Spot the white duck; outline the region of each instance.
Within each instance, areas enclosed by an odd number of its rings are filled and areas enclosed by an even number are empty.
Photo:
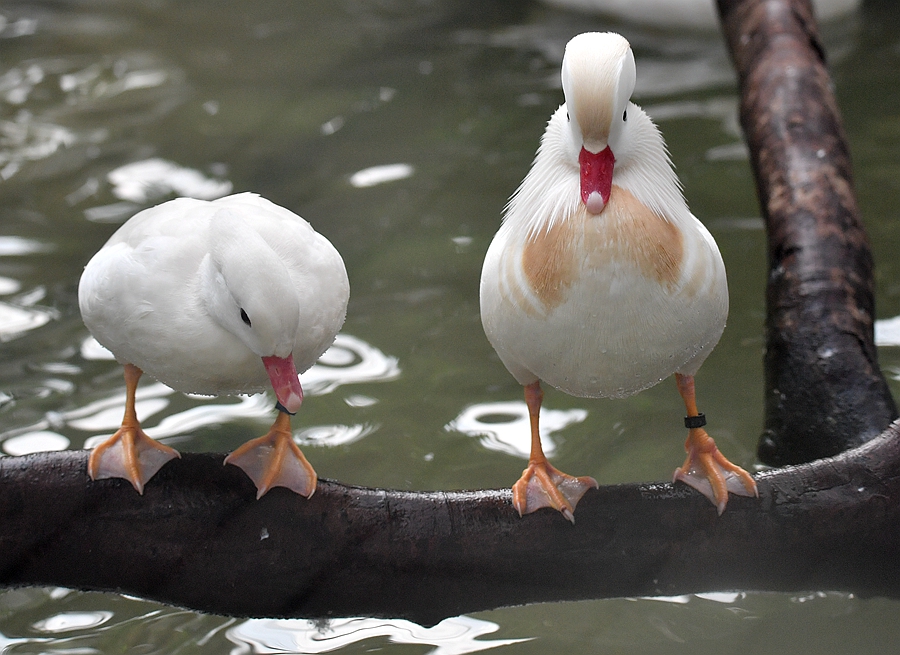
[[[542,452],[539,429],[541,380],[574,396],[622,398],[652,386],[674,373],[687,410],[687,459],[674,475],[708,496],[722,513],[729,493],[757,495],[753,478],[721,455],[703,427],[705,420],[696,407],[693,377],[722,335],[729,306],[724,265],[712,235],[689,211],[666,152],[662,136],[646,114],[629,100],[635,85],[635,62],[628,42],[616,33],[585,33],[567,43],[562,66],[562,83],[566,101],[551,117],[529,173],[508,203],[502,225],[487,252],[481,279],[481,316],[486,335],[507,368],[524,387],[531,418],[531,454],[528,467],[513,488],[513,503],[521,515],[549,505],[573,520],[573,509],[587,489],[598,486],[594,478],[567,476],[551,466]]]
[[[293,441],[289,417],[299,409],[303,395],[297,373],[308,369],[333,341],[344,320],[350,289],[343,261],[331,243],[297,215],[254,194],[243,193],[211,201],[180,198],[140,212],[120,227],[86,266],[79,285],[79,304],[84,322],[97,341],[110,350],[125,367],[127,398],[122,428],[90,454],[89,473],[93,479],[120,477],[129,480],[139,493],[160,467],[179,453],[143,434],[134,409],[135,391],[142,371],[181,392],[212,395],[256,393],[271,385],[278,400],[278,415],[269,433],[243,445],[225,460],[242,468],[256,484],[259,498],[273,486],[285,486],[307,497],[315,491],[318,476]]]

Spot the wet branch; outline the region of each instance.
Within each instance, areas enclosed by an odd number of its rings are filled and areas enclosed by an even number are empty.
[[[163,467],[140,498],[124,480],[88,481],[85,453],[70,451],[0,459],[0,583],[117,591],[211,613],[271,617],[390,616],[430,623],[452,615],[519,603],[741,589],[772,590],[830,589],[900,598],[900,424],[887,425],[897,412],[877,367],[872,339],[872,262],[855,203],[845,140],[806,2],[720,1],[723,22],[741,80],[742,114],[770,239],[766,438],[761,449],[770,462],[803,461],[862,444],[839,455],[758,475],[760,499],[733,497],[721,518],[703,497],[681,484],[620,485],[589,492],[579,504],[575,526],[550,509],[520,519],[511,507],[509,491],[411,493],[352,487],[324,480],[310,501],[278,488],[257,502],[251,481],[216,454],[187,454]]]
[[[760,459],[771,466],[800,463],[835,454],[877,436],[899,414],[878,366],[874,337],[874,290],[873,261],[854,193],[850,155],[809,2],[797,0],[718,1],[726,38],[740,79],[742,124],[748,143],[768,238],[769,274],[766,297],[765,424],[758,451]]]
[[[882,437],[837,457],[758,476],[761,500],[733,497],[721,518],[707,500],[681,484],[603,486],[580,501],[574,527],[556,511],[540,511],[521,520],[511,507],[510,491],[408,493],[346,486],[325,481],[309,501],[280,488],[256,502],[252,483],[236,468],[222,465],[222,455],[189,454],[164,466],[140,498],[123,479],[90,483],[85,476],[86,452],[70,451],[0,459],[0,582],[6,585],[43,584],[85,589],[113,590],[212,613],[277,617],[390,616],[430,623],[452,615],[519,603],[739,589],[792,590],[825,589],[900,596],[900,426],[894,426]]]

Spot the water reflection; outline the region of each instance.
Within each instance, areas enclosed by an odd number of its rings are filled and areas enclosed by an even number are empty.
[[[140,384],[136,396],[136,410],[148,435],[162,441],[182,440],[188,433],[206,427],[249,419],[263,421],[271,420],[273,401],[267,394],[219,398],[190,395],[201,403],[186,410],[165,416],[155,425],[150,419],[168,408],[175,391],[158,382]],[[58,431],[66,429],[95,433],[85,439],[84,448],[92,448],[107,438],[110,431],[117,430],[121,423],[125,400],[125,391],[120,391],[81,407],[63,412],[48,412],[40,422],[0,434],[3,452],[13,455],[65,449],[71,441]],[[360,339],[351,335],[339,334],[334,343],[310,369],[301,375],[301,382],[307,395],[325,395],[344,385],[392,380],[401,375],[398,360]],[[353,443],[374,432],[378,426],[368,423],[345,425],[339,424],[306,427],[295,434],[295,440],[302,445],[338,446]],[[114,360],[113,354],[90,337],[81,342],[80,354],[88,360]],[[352,395],[347,404],[352,407],[366,407],[378,401],[365,396]]]
[[[493,450],[524,458],[529,458],[531,441],[530,434],[530,420],[526,404],[521,401],[509,401],[477,404],[468,407],[458,416],[445,426],[446,430],[459,432],[479,439],[480,444],[489,450]],[[584,421],[588,412],[582,409],[560,410],[541,408],[540,419],[540,428],[544,453],[549,457],[555,452],[556,445],[551,435],[572,424]]]
[[[5,342],[18,337],[24,333],[44,325],[59,314],[54,309],[36,305],[47,296],[45,287],[39,286],[25,292],[20,293],[23,285],[20,281],[7,277],[0,277],[0,295],[20,294],[7,301],[0,302],[0,342]],[[7,235],[0,237],[0,257],[14,257],[53,252],[54,248],[51,244],[33,239]],[[2,165],[2,154],[0,154],[0,165]]]
[[[14,236],[0,236],[0,256],[19,256],[40,253],[50,252],[54,249],[52,245],[37,240]]]
[[[641,600],[647,600],[672,603],[675,604],[687,604],[694,598],[725,604],[731,604],[746,597],[746,592],[710,592],[708,593],[702,593],[672,596],[655,596],[641,597]]]
[[[51,320],[55,313],[51,309],[34,307],[30,308],[17,306],[6,302],[0,302],[0,342],[5,342],[18,337],[24,333],[42,326]]]
[[[521,642],[529,639],[511,639],[477,640],[480,636],[496,632],[500,627],[495,623],[464,616],[445,619],[429,629],[409,621],[361,618],[335,619],[326,623],[304,620],[248,620],[229,629],[226,634],[227,638],[236,645],[230,655],[290,653],[323,653],[377,637],[387,637],[389,642],[399,644],[418,644],[435,646],[428,655],[463,655]]]
[[[900,315],[892,318],[876,320],[874,327],[875,342],[876,346],[900,346]]]
[[[375,166],[358,171],[349,177],[349,181],[351,185],[357,188],[364,188],[374,186],[385,183],[405,179],[413,175],[414,169],[412,165],[403,163]]]
[[[9,295],[17,292],[21,290],[22,284],[17,280],[11,278],[0,276],[0,295]]]
[[[44,159],[61,149],[74,145],[77,140],[75,133],[64,127],[36,120],[28,111],[21,111],[11,120],[0,121],[0,179],[7,180],[14,176],[26,162]]]
[[[399,377],[401,371],[397,357],[387,355],[378,349],[357,337],[342,333],[337,335],[334,343],[320,358],[316,364],[300,376],[301,382],[305,391],[313,395],[321,395],[334,392],[339,386],[358,383],[391,381]]]
[[[33,629],[40,632],[57,633],[81,629],[92,628],[107,622],[113,617],[113,613],[108,611],[95,611],[93,612],[64,612],[39,621],[32,625]]]
[[[637,53],[639,73],[633,97],[641,104],[640,100],[653,97],[668,96],[695,91],[719,89],[727,92],[727,98],[733,98],[732,86],[736,77],[724,45],[715,35],[678,32],[661,35],[658,30],[644,30],[633,26],[623,32]],[[563,22],[565,17],[550,15],[560,24],[552,25],[506,25],[490,31],[465,30],[457,33],[456,38],[460,44],[481,44],[496,47],[539,52],[552,67],[553,72],[547,80],[547,87],[560,89],[559,71],[566,43],[575,34],[584,30]]]
[[[309,445],[334,446],[348,445],[359,440],[375,431],[377,426],[369,424],[359,425],[329,425],[315,426],[302,429],[294,435],[294,440],[301,446]]]
[[[117,198],[135,203],[145,203],[162,199],[172,194],[206,200],[212,200],[228,195],[233,189],[232,183],[226,180],[218,180],[207,177],[199,171],[181,166],[159,158],[152,158],[131,163],[112,170],[107,177],[112,186],[112,192]]]
[[[749,152],[744,142],[739,122],[737,99],[730,96],[701,101],[682,101],[648,105],[643,107],[653,120],[657,122],[664,121],[703,118],[719,121],[723,133],[733,139],[732,143],[723,144],[709,148],[704,155],[708,161],[740,161],[749,159]]]
[[[3,450],[7,455],[18,456],[25,455],[37,452],[47,452],[64,450],[69,447],[70,441],[65,437],[55,432],[38,430],[40,431],[29,432],[3,441]]]
[[[77,167],[101,154],[98,147],[114,138],[117,129],[146,122],[148,118],[170,112],[187,94],[182,73],[148,53],[135,52],[115,57],[103,56],[88,63],[83,57],[57,58],[32,58],[8,69],[0,77],[0,109],[6,109],[0,121],[0,180],[7,180],[29,167],[32,178],[58,175],[61,169]],[[128,100],[127,111],[115,111],[101,122],[87,121],[97,127],[74,127],[80,116],[111,109],[124,98]],[[57,159],[42,166],[41,161]],[[8,27],[0,35],[7,36]]]
[[[233,188],[232,182],[206,176],[202,172],[159,158],[150,158],[121,166],[107,173],[111,194],[122,201],[86,208],[83,213],[89,221],[99,223],[118,223],[133,215],[145,206],[175,195],[207,200],[213,200],[229,194]],[[97,193],[102,185],[93,178],[66,198],[72,206]]]
[[[670,0],[666,3],[655,0],[542,0],[549,5],[612,17],[626,22],[666,29],[718,30],[720,23],[713,0]],[[844,18],[857,10],[861,4],[861,0],[813,0],[812,4],[819,20],[826,21]]]

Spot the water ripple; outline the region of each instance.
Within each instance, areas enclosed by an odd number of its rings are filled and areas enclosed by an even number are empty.
[[[156,439],[165,440],[182,437],[201,428],[244,420],[271,421],[273,402],[268,394],[222,398],[189,395],[201,403],[186,410],[165,416],[155,425],[148,419],[165,411],[172,404],[169,397],[177,393],[160,382],[148,382],[139,386],[136,395],[136,410],[148,435]],[[70,439],[58,432],[67,429],[93,433],[84,440],[84,448],[91,448],[101,442],[120,426],[125,404],[124,388],[79,408],[61,412],[48,412],[42,420],[30,426],[9,430],[0,435],[4,453],[14,455],[62,449],[69,446]],[[345,384],[391,380],[401,374],[397,358],[389,356],[357,337],[339,334],[332,346],[313,367],[301,375],[301,382],[308,396],[329,394]],[[334,446],[350,444],[374,432],[379,426],[366,423],[346,425],[338,424],[306,427],[295,434],[295,440],[302,445]],[[91,337],[82,342],[80,350],[82,357],[89,360],[114,360],[114,356]],[[351,395],[350,407],[365,407],[377,401],[356,395]],[[2,303],[0,303],[0,339],[2,339]]]
[[[106,176],[113,187],[112,192],[117,198],[135,203],[145,203],[149,201],[155,201],[172,194],[206,200],[212,200],[228,195],[234,187],[230,181],[212,179],[193,169],[180,166],[172,162],[157,157],[124,165],[112,171]]]
[[[371,167],[358,171],[349,177],[349,183],[356,188],[364,188],[404,179],[412,176],[414,172],[414,167],[406,163],[396,163]]]
[[[876,320],[874,327],[874,338],[876,346],[900,346],[900,316],[896,316],[891,318]]]
[[[17,338],[26,332],[42,326],[50,321],[55,315],[54,310],[43,308],[31,308],[21,307],[4,302],[0,302],[0,342],[5,342]]]
[[[92,628],[107,622],[113,617],[113,613],[108,611],[94,611],[90,612],[63,612],[34,623],[32,627],[35,631],[50,633],[57,633]]]
[[[445,619],[433,627],[426,628],[410,621],[367,618],[332,619],[326,623],[306,620],[248,620],[229,629],[225,636],[236,645],[230,655],[297,653],[325,653],[372,638],[387,637],[391,643],[433,645],[428,655],[463,655],[521,642],[529,639],[508,639],[480,640],[476,638],[499,630],[498,624],[463,616]]]
[[[479,439],[480,444],[488,449],[524,458],[529,458],[531,441],[530,432],[530,420],[526,404],[521,401],[508,401],[506,402],[482,403],[469,406],[458,416],[445,426],[446,431],[456,431]],[[572,424],[584,421],[587,416],[587,411],[582,409],[560,410],[542,408],[540,414],[540,428],[543,448],[546,455],[551,456],[555,451],[556,446],[550,435]]]
[[[380,381],[389,381],[398,378],[401,372],[398,358],[386,354],[359,338],[345,334],[338,334],[332,346],[323,354],[315,365],[299,376],[304,390],[313,395],[323,395],[332,392],[342,385]]]
[[[375,431],[378,426],[369,424],[361,424],[359,425],[326,425],[309,427],[301,430],[294,435],[294,439],[299,445],[334,446],[348,445],[359,440]]]
[[[146,124],[169,112],[188,96],[184,73],[151,53],[134,52],[117,56],[102,56],[93,60],[83,57],[59,57],[35,58],[10,66],[0,77],[0,181],[8,180],[28,167],[30,171],[29,179],[59,175],[60,171],[80,168],[85,162],[100,155],[100,145],[115,141],[120,131],[136,124]],[[99,112],[111,112],[99,126],[96,120],[83,120]]]

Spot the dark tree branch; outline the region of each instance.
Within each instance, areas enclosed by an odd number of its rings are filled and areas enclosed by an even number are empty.
[[[733,497],[721,518],[705,498],[681,484],[604,486],[581,499],[575,526],[550,509],[519,518],[511,506],[509,490],[417,493],[358,488],[323,480],[310,501],[278,488],[257,502],[251,481],[216,454],[188,454],[164,467],[139,497],[124,480],[88,481],[85,452],[48,453],[0,461],[0,585],[44,584],[127,593],[208,612],[250,616],[315,617],[359,615],[404,617],[425,623],[461,613],[518,603],[737,589],[784,590],[833,589],[900,597],[900,423],[873,439],[897,412],[876,367],[872,336],[871,259],[853,198],[846,147],[806,5],[785,0],[721,2],[724,22],[741,78],[744,120],[772,244],[768,368],[770,459],[793,462],[867,442],[838,456],[758,475],[760,499]]]
[[[573,527],[557,511],[542,511],[521,519],[512,508],[510,491],[414,493],[350,487],[323,480],[309,501],[279,488],[256,502],[252,483],[236,468],[222,465],[221,455],[187,454],[163,468],[140,498],[122,479],[91,483],[85,475],[86,452],[72,451],[0,459],[0,583],[60,585],[80,589],[113,590],[203,611],[236,615],[321,617],[357,615],[403,617],[427,624],[452,615],[519,603],[735,589],[798,590],[816,589],[845,590],[860,594],[900,595],[900,442],[900,426],[894,426],[881,438],[834,458],[758,476],[760,500],[734,497],[720,518],[706,499],[681,484],[604,486],[582,498]]]
[[[718,0],[727,41],[739,75],[741,94],[741,121],[749,146],[768,237],[769,267],[766,332],[765,383],[766,404],[765,427],[757,450],[761,460],[772,465],[800,463],[832,455],[876,437],[899,413],[878,366],[874,337],[874,285],[872,256],[854,195],[850,155],[808,0]]]

